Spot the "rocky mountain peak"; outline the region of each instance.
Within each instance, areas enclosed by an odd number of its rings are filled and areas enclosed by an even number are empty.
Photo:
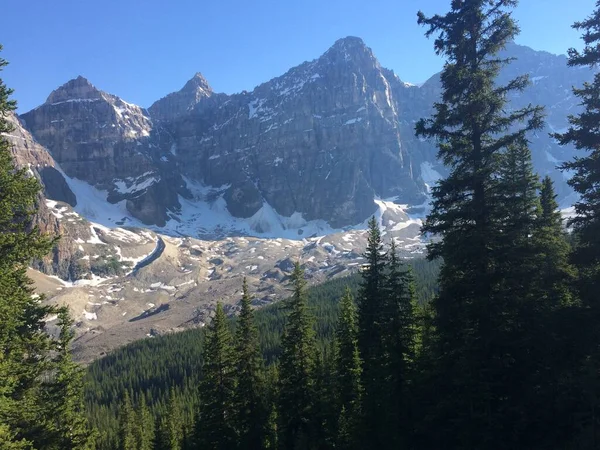
[[[76,78],[69,81],[52,92],[46,100],[46,104],[51,104],[69,101],[91,101],[102,98],[102,93],[84,77],[80,75]]]
[[[152,117],[161,120],[172,120],[190,111],[201,101],[212,96],[214,92],[207,81],[201,73],[197,72],[190,80],[188,80],[181,90],[171,93],[152,104],[148,110]]]
[[[380,66],[372,51],[364,42],[360,37],[349,36],[337,40],[333,45],[321,58],[334,63],[341,63],[346,64],[352,62],[359,65],[366,65],[371,66],[373,65]]]
[[[188,80],[180,92],[185,92],[189,93],[191,92],[205,95],[206,96],[212,95],[213,91],[208,82],[200,72],[198,72],[189,80]]]

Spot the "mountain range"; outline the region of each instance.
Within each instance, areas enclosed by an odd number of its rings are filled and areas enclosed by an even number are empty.
[[[50,301],[70,304],[78,320],[79,344],[91,358],[129,340],[203,323],[218,299],[233,298],[246,275],[259,304],[273,301],[295,258],[303,260],[311,283],[347,273],[361,264],[366,219],[375,214],[387,238],[394,236],[406,257],[424,253],[419,231],[431,186],[447,172],[437,160],[435,142],[414,137],[415,122],[430,116],[442,90],[438,73],[419,86],[404,82],[392,71],[384,68],[360,38],[350,37],[339,40],[319,58],[301,64],[250,91],[231,95],[216,93],[198,72],[179,91],[166,96],[145,109],[101,90],[80,75],[54,90],[43,105],[19,116],[8,116],[16,127],[9,137],[17,163],[28,168],[45,186],[37,221],[42,230],[63,236],[52,255],[32,266],[32,276]],[[561,205],[569,206],[574,197],[566,182],[568,175],[555,167],[575,155],[573,148],[558,146],[548,133],[566,129],[568,116],[579,109],[571,88],[591,79],[594,72],[567,67],[567,58],[512,44],[502,54],[515,60],[499,74],[502,84],[521,74],[529,74],[532,86],[510,98],[510,109],[534,103],[546,106],[546,129],[529,136],[536,171],[554,178]]]
[[[107,202],[123,206],[124,216],[112,218],[116,223],[134,219],[146,224],[192,235],[236,234],[276,235],[283,230],[293,230],[299,237],[355,225],[376,212],[375,198],[394,199],[398,204],[420,205],[426,200],[428,185],[445,172],[436,159],[435,143],[414,137],[414,124],[418,119],[429,116],[441,90],[437,74],[419,87],[403,82],[393,71],[383,68],[361,38],[349,37],[338,40],[321,58],[300,65],[248,92],[228,95],[213,92],[208,82],[198,72],[182,89],[155,102],[147,110],[102,91],[80,76],[53,91],[44,104],[20,116],[25,126],[49,152],[68,177],[79,179],[106,193]],[[532,84],[525,92],[510,99],[513,108],[531,103],[546,106],[548,129],[530,137],[535,166],[541,175],[551,174],[557,183],[561,201],[571,194],[562,175],[554,169],[557,163],[571,157],[569,148],[560,148],[545,132],[565,129],[567,116],[577,105],[570,88],[591,78],[590,71],[567,68],[566,58],[512,44],[506,50],[506,54],[517,59],[503,71],[499,80],[506,81],[521,73],[529,74]]]

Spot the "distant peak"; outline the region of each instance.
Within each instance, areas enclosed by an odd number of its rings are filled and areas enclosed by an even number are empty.
[[[341,38],[336,41],[331,48],[334,49],[343,49],[356,48],[367,49],[366,45],[363,40],[359,37],[353,36],[346,36],[348,37]]]
[[[101,92],[84,77],[80,75],[73,79],[70,80],[52,92],[46,101],[46,103],[56,103],[69,100],[84,99],[94,99],[101,98]]]
[[[208,95],[212,93],[212,89],[207,81],[201,73],[197,72],[184,86],[182,90],[187,92],[191,91],[194,92],[199,91],[203,91]]]
[[[373,63],[378,64],[371,50],[364,42],[361,38],[353,36],[347,36],[336,41],[333,45],[323,56],[336,61],[354,61],[358,63]]]

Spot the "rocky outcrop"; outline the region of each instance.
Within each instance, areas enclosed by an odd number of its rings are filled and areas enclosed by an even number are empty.
[[[398,80],[393,73],[382,68],[368,47],[359,38],[347,38],[339,41],[318,60],[302,64],[282,76],[257,87],[254,91],[231,96],[215,108],[197,108],[170,126],[177,145],[177,155],[182,173],[211,186],[232,185],[225,197],[229,211],[236,216],[247,217],[257,212],[262,205],[261,198],[283,217],[299,212],[306,220],[323,219],[335,228],[358,223],[375,211],[374,197],[397,197],[405,203],[418,203],[424,200],[425,186],[414,169],[424,160],[417,146],[405,145],[403,140],[413,143],[412,132],[405,137],[401,124],[405,115],[401,99],[409,94],[402,91],[411,89]],[[236,199],[252,199],[241,208]]]
[[[61,173],[56,167],[55,161],[45,148],[39,144],[23,126],[22,122],[13,113],[6,116],[14,128],[7,136],[11,146],[11,151],[17,167],[29,169],[31,175],[37,178],[43,186],[43,191],[38,198],[37,213],[34,219],[34,225],[38,226],[43,233],[61,237],[48,257],[34,262],[34,266],[45,273],[69,279],[71,266],[74,262],[75,256],[77,250],[76,245],[65,226],[59,219],[47,206],[46,199],[53,198],[74,205],[75,197]]]
[[[201,100],[209,98],[213,95],[212,89],[201,73],[196,73],[193,78],[188,81],[181,90],[170,94],[155,102],[148,110],[153,119],[167,121],[171,121],[181,116],[190,112]]]
[[[177,208],[177,189],[181,187],[181,183],[164,154],[168,152],[172,144],[170,135],[162,129],[154,126],[146,111],[138,106],[130,104],[115,96],[98,90],[87,80],[81,76],[53,91],[43,105],[21,116],[27,127],[39,142],[46,147],[68,176],[85,181],[101,190],[107,191],[108,202],[114,203],[124,200],[132,215],[147,224],[162,226],[166,223],[168,209]],[[150,203],[153,207],[141,207]]]

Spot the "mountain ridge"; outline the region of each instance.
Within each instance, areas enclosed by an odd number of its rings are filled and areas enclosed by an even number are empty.
[[[129,214],[146,224],[160,226],[186,220],[182,206],[187,201],[209,203],[212,210],[216,200],[233,218],[247,220],[271,208],[282,219],[300,215],[302,224],[320,219],[336,229],[360,223],[377,209],[374,198],[395,198],[401,203],[422,204],[427,194],[424,170],[444,171],[435,158],[436,151],[432,143],[414,138],[414,124],[419,118],[429,116],[439,91],[439,75],[435,74],[419,87],[405,82],[391,70],[384,68],[361,38],[349,36],[338,40],[318,58],[302,63],[248,91],[230,95],[214,92],[205,78],[198,72],[178,91],[171,93],[144,109],[97,89],[83,77],[71,80],[51,93],[46,103],[21,116],[36,139],[46,146],[68,174],[108,192],[107,198],[110,203],[125,201]],[[545,102],[550,108],[549,130],[563,129],[566,118],[564,110],[574,108],[564,83],[577,80],[560,57],[511,43],[505,52],[521,55],[521,60],[501,73],[505,79],[515,72],[531,73],[534,87],[521,98],[511,99],[516,104],[529,99]],[[562,149],[541,134],[533,137],[534,161],[541,174],[553,173],[562,200],[568,198],[570,191],[563,178],[553,170],[557,162],[567,159],[569,150]],[[84,115],[121,131],[105,138],[90,129],[71,134],[55,130],[48,122],[67,120],[69,129],[85,128]],[[102,170],[84,171],[83,166],[90,166],[98,145],[105,151],[97,160],[102,161]],[[64,154],[71,141],[79,139],[81,144],[69,155]],[[553,75],[543,71],[556,71],[562,93],[556,93]],[[62,117],[69,109],[78,109],[74,117]],[[112,111],[101,111],[103,102],[112,105]],[[205,194],[194,197],[200,185]]]

